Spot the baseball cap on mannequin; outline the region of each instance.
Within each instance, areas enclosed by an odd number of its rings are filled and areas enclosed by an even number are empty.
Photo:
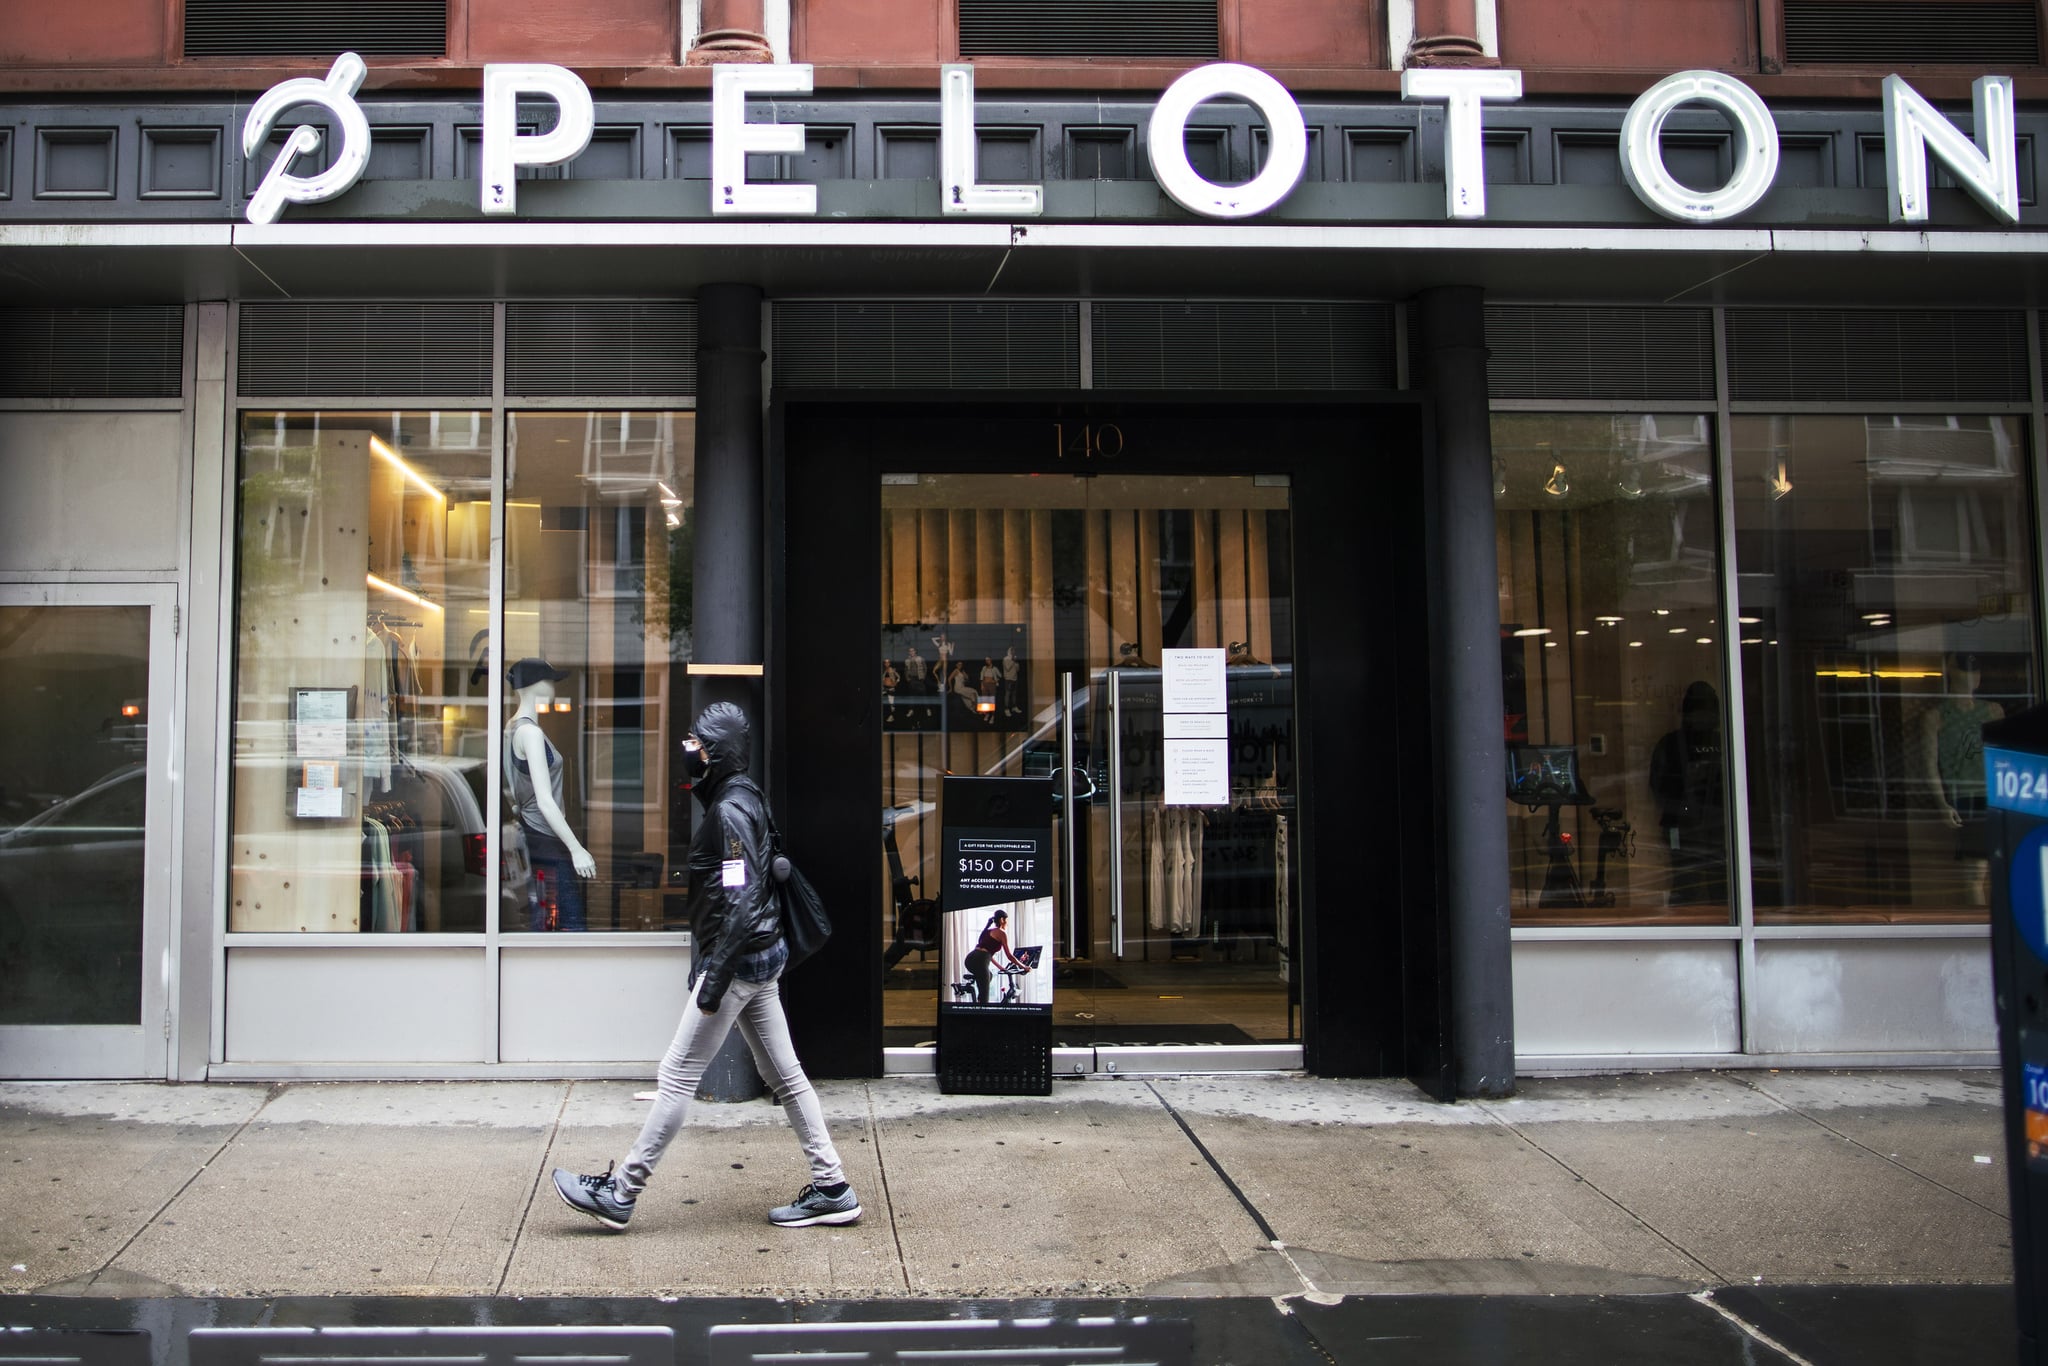
[[[522,658],[508,669],[508,679],[511,687],[517,692],[542,681],[560,681],[569,677],[567,672],[554,668],[547,660],[535,657]]]

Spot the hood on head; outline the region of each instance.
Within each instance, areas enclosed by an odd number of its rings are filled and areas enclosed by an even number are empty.
[[[751,756],[750,726],[744,711],[728,701],[709,704],[698,716],[690,730],[708,750],[709,768],[705,778],[699,786],[708,787],[725,778],[746,772],[750,766]]]

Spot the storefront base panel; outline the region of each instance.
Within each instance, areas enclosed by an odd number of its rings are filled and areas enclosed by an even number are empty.
[[[311,945],[306,948],[229,948],[226,955],[225,1054],[230,1063],[329,1064],[481,1063],[486,1060],[488,1012],[486,958],[480,949],[350,946],[342,952]]]
[[[1851,1052],[1996,1052],[1989,944],[1983,938],[1888,941],[1758,941],[1753,1045],[1760,1051],[1800,1055]]]
[[[626,946],[566,949],[548,943],[531,946],[508,944],[500,951],[500,1056],[505,1063],[601,1062],[644,1058],[648,1071],[667,1049],[689,996],[690,951],[687,946]]]
[[[1739,1052],[1741,1047],[1736,944],[1733,940],[1670,942],[1517,942],[1512,949],[1517,1057],[1593,1054],[1714,1054]]]

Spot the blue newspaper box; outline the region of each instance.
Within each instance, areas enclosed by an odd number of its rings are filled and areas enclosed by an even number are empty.
[[[2015,1292],[2022,1366],[2043,1364],[2044,1309],[2048,1309],[2048,1161],[2048,707],[2035,707],[1984,726],[1994,992],[2001,1053]]]

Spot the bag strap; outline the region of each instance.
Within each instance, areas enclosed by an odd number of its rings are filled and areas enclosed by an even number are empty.
[[[776,883],[787,883],[793,871],[793,866],[784,854],[782,835],[764,800],[761,809],[769,831],[771,852],[770,869],[771,876]]]

